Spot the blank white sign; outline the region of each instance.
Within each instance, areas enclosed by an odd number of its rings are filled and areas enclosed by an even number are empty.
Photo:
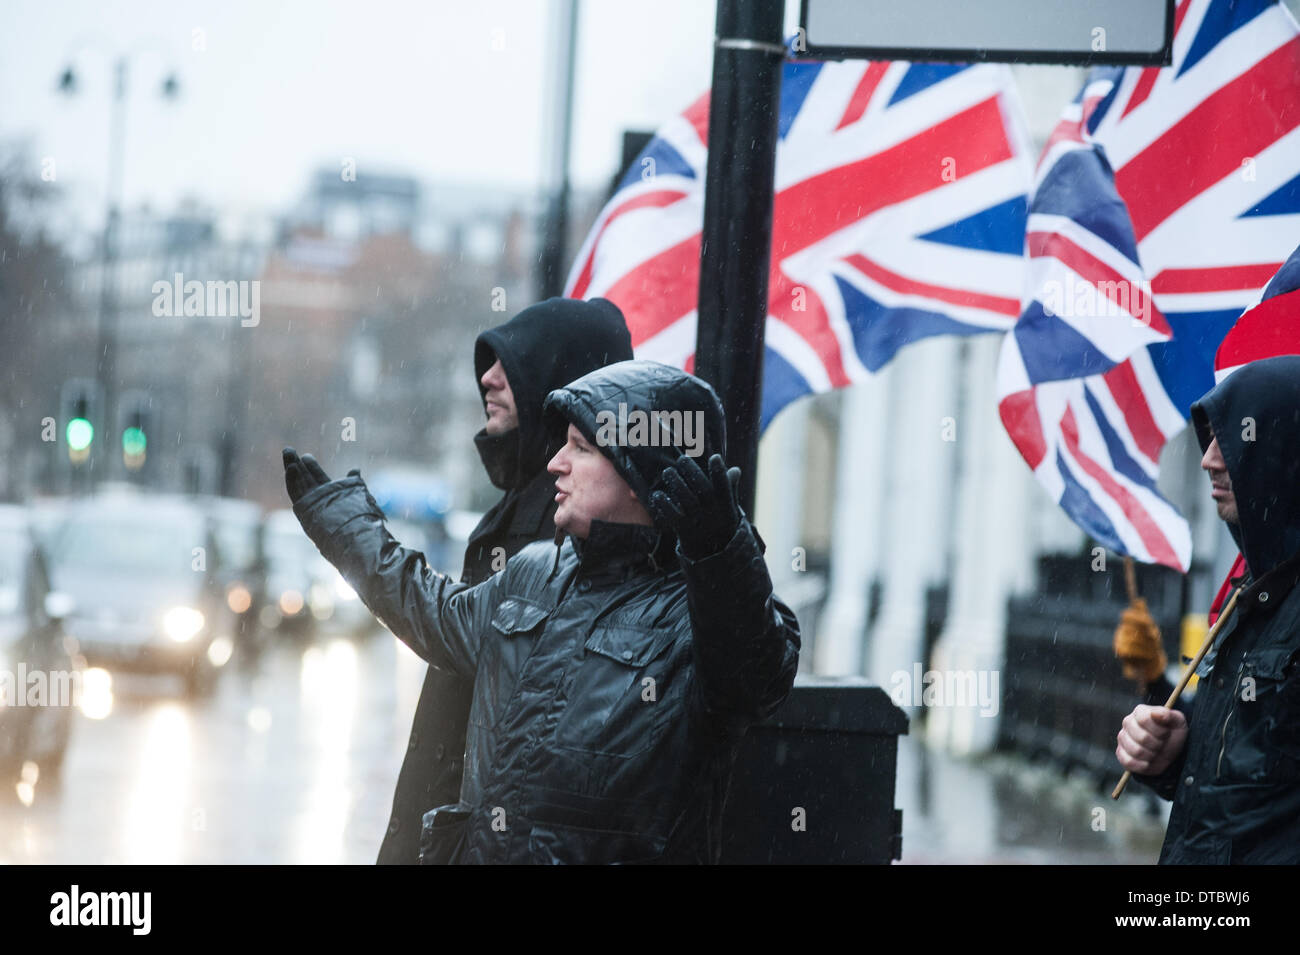
[[[1161,55],[1166,43],[1169,7],[1167,0],[804,0],[801,19],[809,52],[853,49],[928,52],[979,51],[992,61],[1004,58],[999,54],[1018,54],[1007,59],[1030,61],[1039,58],[1056,61],[1089,59],[1100,63],[1112,58]]]

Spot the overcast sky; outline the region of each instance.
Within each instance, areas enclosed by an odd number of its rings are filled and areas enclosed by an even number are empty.
[[[193,196],[238,220],[242,215],[280,212],[302,196],[312,170],[355,158],[359,177],[369,170],[414,174],[425,182],[470,181],[532,188],[543,181],[550,124],[545,119],[552,71],[547,67],[557,0],[369,0],[363,3],[325,0],[5,0],[5,30],[0,33],[0,140],[29,140],[34,166],[50,158],[75,223],[97,229],[104,209],[113,56],[132,51],[124,187],[128,209],[147,201],[155,210],[170,210],[184,196]],[[582,0],[571,176],[578,187],[603,187],[617,166],[623,129],[653,129],[693,100],[710,82],[714,0]],[[1060,68],[1034,67],[1031,80],[1019,83],[1032,124],[1050,123],[1077,89],[1078,76]],[[81,90],[71,98],[56,91],[57,76],[71,62],[81,77]],[[166,103],[156,92],[168,70],[176,70],[182,89],[180,100]],[[798,0],[787,0],[787,35],[797,23]]]
[[[553,0],[306,2],[302,0],[127,0],[9,0],[0,41],[0,140],[30,139],[35,161],[52,156],[58,181],[79,213],[92,224],[102,215],[107,167],[112,56],[132,50],[124,189],[128,207],[143,201],[166,210],[187,194],[232,211],[279,210],[301,196],[312,168],[355,158],[359,177],[367,170],[413,173],[423,179],[535,185],[544,177]],[[654,128],[709,86],[714,5],[710,0],[584,0],[581,11],[572,175],[580,186],[606,183],[617,165],[623,128]],[[83,80],[77,96],[56,92],[57,75],[72,61]],[[168,69],[176,69],[183,90],[179,101],[165,102],[156,92]]]

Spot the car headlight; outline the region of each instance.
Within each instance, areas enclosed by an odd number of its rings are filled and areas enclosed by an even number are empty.
[[[309,592],[308,605],[313,616],[319,620],[329,619],[334,613],[334,600],[327,586],[321,583],[313,583]]]
[[[170,609],[163,616],[163,630],[169,638],[179,643],[184,643],[194,638],[203,628],[205,621],[203,614],[195,608],[179,606]]]
[[[252,598],[248,588],[241,583],[236,583],[231,585],[227,592],[227,604],[233,613],[242,614],[248,611],[252,604]]]

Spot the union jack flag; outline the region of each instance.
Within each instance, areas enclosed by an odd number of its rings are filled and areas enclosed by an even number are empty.
[[[1184,428],[1190,405],[1214,384],[1214,355],[1225,334],[1290,252],[1300,225],[1300,32],[1287,11],[1272,0],[1181,0],[1176,9],[1173,61],[1169,68],[1096,69],[1049,139],[1036,172],[1025,243],[1029,264],[1027,305],[1003,346],[999,370],[1000,413],[1005,427],[1036,475],[1072,519],[1093,538],[1116,552],[1186,570],[1192,553],[1188,523],[1157,489],[1158,457],[1166,441]]]
[[[831,390],[862,379],[888,362],[903,345],[931,335],[1004,331],[1016,320],[1023,286],[1022,245],[1031,167],[1007,67],[858,61],[833,63],[786,62],[781,92],[761,425],[787,403],[804,393]],[[574,297],[604,296],[618,304],[627,318],[636,355],[689,369],[693,367],[709,101],[707,93],[661,129],[638,158],[598,217],[572,268],[564,294]]]

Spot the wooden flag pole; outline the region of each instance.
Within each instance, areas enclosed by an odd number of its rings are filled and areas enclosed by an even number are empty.
[[[1164,705],[1167,708],[1172,708],[1188,684],[1192,675],[1200,664],[1208,650],[1212,646],[1222,627],[1235,608],[1241,590],[1240,586],[1232,595],[1207,635],[1196,656],[1187,667],[1180,681],[1173,691]],[[1126,787],[1133,773],[1126,770],[1111,795],[1113,799],[1117,800]]]

